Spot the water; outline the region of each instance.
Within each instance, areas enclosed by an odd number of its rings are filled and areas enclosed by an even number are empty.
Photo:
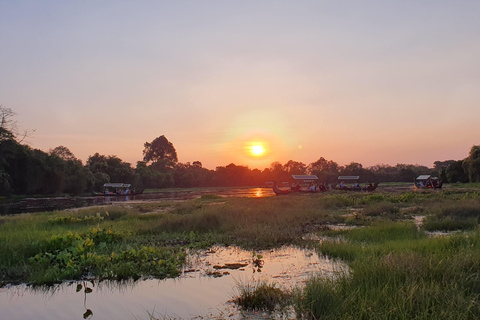
[[[131,201],[142,202],[147,202],[157,200],[187,200],[199,198],[203,195],[214,194],[226,197],[266,197],[275,195],[271,188],[264,188],[256,187],[254,188],[207,188],[185,189],[167,189],[161,192],[149,193],[130,196],[112,196],[78,197],[62,197],[40,198],[28,198],[17,201],[13,201],[0,204],[0,215],[15,214],[19,213],[36,212],[59,210],[89,206],[114,204],[118,202],[127,202]]]
[[[338,270],[346,268],[343,264],[318,256],[314,251],[289,246],[270,251],[260,251],[254,253],[262,255],[263,264],[260,268],[253,263],[253,252],[234,247],[215,247],[197,254],[190,254],[188,263],[182,275],[175,279],[156,280],[152,279],[122,282],[70,282],[46,289],[36,289],[22,285],[0,288],[0,319],[5,320],[13,319],[20,320],[34,319],[38,320],[75,319],[150,319],[150,315],[157,319],[216,319],[264,319],[265,315],[253,313],[241,313],[231,300],[237,295],[238,284],[252,284],[257,281],[266,280],[277,283],[280,288],[290,289],[301,284],[309,277],[315,274],[330,277]],[[241,264],[245,266],[236,269],[222,268],[227,264]],[[92,293],[85,293],[85,285],[92,289]],[[77,284],[82,284],[82,290],[77,292]]]

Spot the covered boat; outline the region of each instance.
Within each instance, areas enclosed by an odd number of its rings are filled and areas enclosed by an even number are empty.
[[[415,189],[420,188],[424,188],[429,189],[427,188],[437,189],[441,189],[443,184],[443,181],[438,179],[437,177],[433,177],[430,175],[421,175],[414,179],[414,187]]]
[[[103,186],[103,192],[99,193],[94,193],[94,195],[105,196],[126,196],[131,195],[140,194],[145,190],[135,190],[135,189],[131,184],[123,183],[105,183]]]
[[[372,183],[367,181],[363,186],[358,183],[360,182],[358,182],[360,178],[359,176],[339,176],[337,180],[337,181],[333,187],[333,189],[337,190],[352,191],[368,191],[366,192],[374,191],[377,187],[379,183],[379,182]]]
[[[271,186],[273,190],[276,195],[283,195],[293,193],[310,193],[323,192],[327,190],[328,186],[324,184],[318,184],[318,177],[315,175],[292,175],[289,182],[283,182],[281,187],[274,181],[266,184]]]

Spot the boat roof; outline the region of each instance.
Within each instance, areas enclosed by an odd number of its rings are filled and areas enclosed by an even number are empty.
[[[131,186],[131,184],[119,183],[106,183],[102,186],[105,188],[111,187],[112,188],[130,188]]]
[[[358,180],[359,178],[359,176],[340,176],[339,175],[338,180]]]
[[[296,180],[318,180],[318,177],[315,175],[292,175],[293,179]]]
[[[433,179],[438,179],[435,177],[430,176],[432,175],[421,175],[419,176],[415,179],[420,180],[426,180],[430,178]]]

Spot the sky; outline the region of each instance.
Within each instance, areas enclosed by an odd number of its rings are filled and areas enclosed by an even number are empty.
[[[30,146],[46,152],[62,144],[84,163],[92,154],[114,155],[134,165],[143,159],[144,143],[163,135],[173,143],[181,163],[199,161],[209,170],[232,163],[262,170],[277,160],[284,165],[289,159],[310,164],[322,157],[342,165],[357,162],[366,167],[379,164],[417,164],[432,167],[434,161],[465,159],[472,146],[480,144],[480,1],[355,1],[219,1],[72,1],[48,0],[42,1],[0,0],[0,104],[14,111],[23,128],[36,130],[28,141]],[[260,144],[265,151],[260,155],[251,154],[250,147]]]

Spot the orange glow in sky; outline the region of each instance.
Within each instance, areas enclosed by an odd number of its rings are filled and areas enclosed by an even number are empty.
[[[200,161],[205,168],[212,169],[232,163],[262,170],[277,161],[283,164],[290,160],[309,164],[323,157],[343,165],[355,161],[367,167],[378,164],[418,164],[432,166],[434,161],[459,160],[467,156],[471,146],[480,144],[480,89],[480,41],[480,5],[475,1],[374,1],[365,6],[362,2],[350,0],[340,3],[333,1],[282,2],[278,7],[257,1],[237,1],[179,2],[171,1],[131,2],[103,1],[99,4],[89,1],[2,1],[0,43],[8,43],[0,51],[0,104],[14,111],[22,128],[36,130],[29,142],[32,148],[46,151],[62,145],[85,163],[92,154],[115,155],[134,166],[143,159],[144,143],[163,135],[173,144],[182,163]]]

